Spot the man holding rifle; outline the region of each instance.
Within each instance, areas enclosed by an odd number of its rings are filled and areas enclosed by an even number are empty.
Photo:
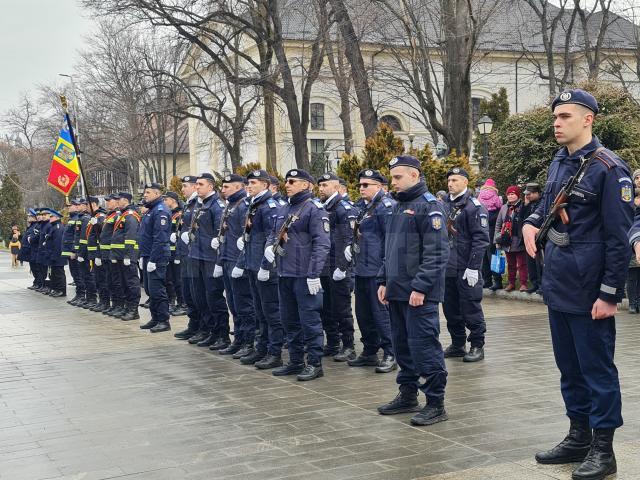
[[[611,151],[604,148],[592,133],[594,119],[599,109],[596,99],[585,91],[577,89],[564,91],[552,103],[555,138],[562,147],[550,165],[544,194],[538,207],[525,221],[523,232],[527,252],[532,256],[544,252],[543,296],[548,307],[552,341],[556,362],[561,374],[561,389],[570,423],[569,433],[562,442],[549,451],[537,453],[536,459],[539,463],[550,464],[582,462],[573,472],[573,479],[601,479],[616,472],[616,462],[612,444],[615,429],[622,425],[621,398],[617,369],[614,363],[616,303],[621,300],[630,253],[627,237],[633,215],[633,188],[628,165]]]

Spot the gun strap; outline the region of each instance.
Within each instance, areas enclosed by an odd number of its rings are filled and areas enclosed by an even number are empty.
[[[357,244],[357,236],[359,232],[360,226],[364,220],[371,212],[375,209],[382,199],[384,195],[380,195],[378,198],[373,200],[367,209],[362,210],[356,219],[355,224],[353,228],[353,242]]]

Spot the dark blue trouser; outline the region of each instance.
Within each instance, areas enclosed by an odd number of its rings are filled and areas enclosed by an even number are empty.
[[[365,277],[355,276],[355,308],[358,325],[362,336],[361,340],[364,345],[363,355],[375,355],[380,347],[385,355],[394,355],[391,338],[391,329],[388,308],[379,302],[377,296],[378,285],[375,277]]]
[[[200,324],[201,329],[214,333],[217,337],[228,338],[229,334],[229,316],[227,306],[224,295],[224,286],[222,278],[214,278],[213,274],[215,266],[215,262],[202,260],[192,260],[191,265],[193,278],[191,280],[191,294],[193,299],[196,303],[199,314]]]
[[[445,292],[443,310],[447,323],[447,328],[449,332],[454,346],[461,347],[465,346],[467,339],[465,327],[469,330],[468,340],[472,347],[484,347],[485,340],[486,325],[481,304],[483,284],[483,279],[481,274],[477,284],[473,288],[469,286],[467,280],[462,280],[460,276],[447,276],[445,280]]]
[[[304,363],[304,348],[306,344],[308,364],[317,366],[321,365],[324,338],[320,313],[322,309],[323,297],[322,291],[315,295],[309,294],[306,278],[286,277],[279,277],[278,282],[281,320],[287,336],[290,363]]]
[[[447,375],[443,350],[439,340],[440,326],[439,319],[438,304],[434,302],[427,302],[423,305],[418,307],[411,307],[407,302],[389,301],[389,309],[393,346],[398,364],[400,368],[395,381],[400,385],[411,385],[417,390],[418,388],[424,392],[429,403],[434,405],[441,404],[444,400]],[[425,378],[425,382],[420,385],[419,381],[420,377]]]
[[[28,264],[29,262],[30,271],[33,277],[33,280],[32,285],[35,286],[40,286],[38,285],[37,284],[37,264],[33,261],[29,261]]]
[[[53,290],[62,292],[66,294],[66,277],[65,272],[63,266],[50,266],[50,282],[49,287]]]
[[[95,277],[93,269],[90,265],[90,262],[88,258],[85,258],[83,262],[78,262],[79,267],[85,288],[86,298],[95,300],[97,292]]]
[[[165,283],[167,264],[157,263],[155,271],[149,272],[146,269],[149,262],[149,257],[143,257],[143,263],[145,290],[149,292],[149,310],[151,314],[151,320],[157,322],[169,322],[170,317],[169,312],[169,306]]]
[[[561,374],[561,391],[569,418],[589,423],[592,428],[616,428],[622,426],[623,422],[621,414],[621,395],[617,369],[614,363],[615,342],[616,336],[615,317],[601,320],[593,320],[589,314],[579,315],[559,312],[548,308],[551,334],[555,359]]]
[[[35,262],[30,262],[30,267],[32,272],[34,276],[34,286],[41,287],[45,286],[45,282],[47,273],[47,267],[39,263]]]
[[[201,328],[200,315],[197,304],[192,293],[193,273],[194,269],[193,264],[197,265],[197,261],[193,260],[188,257],[181,257],[181,276],[182,294],[184,303],[187,307],[187,315],[189,319],[188,328],[193,331],[199,330]]]
[[[256,343],[256,350],[260,353],[266,353],[280,357],[284,338],[284,330],[281,323],[278,293],[278,278],[273,272],[268,281],[257,281],[257,272],[250,271],[248,272],[258,328],[259,331]]]
[[[246,271],[240,278],[235,279],[231,277],[231,273],[237,262],[223,262],[223,273],[224,285],[229,306],[234,318],[234,342],[246,344],[250,344],[254,343],[256,323],[254,307],[248,275]]]
[[[175,300],[178,305],[182,305],[184,301],[182,286],[181,263],[176,264],[172,258],[167,266],[167,277],[166,279],[167,291],[171,304]]]
[[[122,260],[117,260],[117,263],[112,263],[112,281],[114,285],[114,298],[118,294],[120,304],[124,303],[129,309],[136,309],[140,301],[141,294],[137,263],[133,261],[129,266],[125,266]]]
[[[347,271],[347,277],[340,281],[335,281],[330,277],[320,277],[323,291],[323,306],[321,314],[323,328],[326,334],[328,346],[338,346],[341,340],[344,347],[354,347],[354,325],[351,304],[351,280],[350,273]]]
[[[76,294],[84,294],[84,284],[82,283],[82,279],[80,274],[77,260],[69,258],[68,263],[69,271],[73,280],[75,284]]]
[[[108,264],[103,261],[102,265],[98,266],[94,265],[95,278],[97,290],[101,301],[106,304],[109,303],[110,298],[110,294],[108,278]]]

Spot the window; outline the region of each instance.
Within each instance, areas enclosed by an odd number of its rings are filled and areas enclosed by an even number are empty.
[[[477,97],[473,97],[472,100],[472,126],[474,130],[477,129],[479,119],[481,115],[480,114],[480,104],[482,99]]]
[[[402,127],[400,122],[398,118],[392,115],[385,115],[380,118],[379,124],[380,123],[384,123],[388,125],[394,132],[398,131],[402,131]]]
[[[320,103],[312,103],[310,106],[310,111],[311,129],[316,130],[325,130],[325,121],[324,104]]]
[[[324,139],[311,139],[310,142],[311,171],[312,175],[318,176],[325,172],[327,168],[326,147]]]

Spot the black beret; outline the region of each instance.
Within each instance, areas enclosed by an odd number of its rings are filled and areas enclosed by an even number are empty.
[[[291,178],[303,180],[310,182],[315,184],[315,180],[312,175],[305,171],[306,170],[296,169],[291,169],[286,173],[285,178],[287,179]]]
[[[99,203],[99,198],[96,196],[89,196],[87,200],[92,203]]]
[[[447,179],[449,176],[456,175],[460,175],[468,179],[469,178],[469,174],[468,173],[464,168],[460,167],[455,167],[450,169],[447,173]]]
[[[381,183],[383,185],[386,179],[379,171],[370,169],[363,169],[365,170],[361,170],[358,174],[358,179],[362,179],[363,178],[377,181]]]
[[[270,183],[273,185],[279,185],[280,183],[280,181],[278,177],[274,176],[270,176]]]
[[[166,198],[171,198],[175,200],[176,202],[180,202],[180,198],[176,192],[170,191],[168,191],[162,196]]]
[[[181,181],[183,183],[196,183],[198,177],[193,175],[188,175],[183,177],[182,176]]]
[[[154,182],[149,183],[145,184],[144,188],[147,189],[152,189],[161,190],[163,189],[163,185],[159,184],[161,183]]]
[[[581,89],[570,89],[562,92],[554,99],[551,105],[552,112],[557,106],[563,104],[576,104],[584,106],[596,114],[599,112],[599,107],[597,101],[593,95]]]
[[[125,199],[129,201],[129,202],[131,201],[133,197],[131,193],[125,192],[118,192],[116,195],[116,199]]]
[[[197,180],[202,179],[206,179],[212,181],[210,182],[214,182],[216,181],[214,177],[211,173],[206,172],[201,174],[197,177]]]
[[[389,163],[389,168],[393,168],[399,166],[405,166],[414,168],[421,171],[421,166],[419,160],[413,156],[407,155],[403,155],[399,156],[393,158]]]
[[[243,183],[245,182],[245,178],[243,176],[233,173],[232,174],[226,175],[223,179],[223,183],[229,183],[236,182]]]
[[[82,197],[78,199],[78,205],[83,205],[88,204],[87,199],[83,197]]]
[[[247,180],[252,179],[264,181],[268,183],[271,183],[271,176],[264,170],[253,170],[247,174]]]
[[[318,177],[317,180],[318,183],[326,181],[332,181],[330,180],[338,181],[340,180],[338,176],[333,173],[329,172],[326,173]]]
[[[80,205],[80,199],[74,199],[71,201],[71,205],[75,205],[76,206]]]
[[[339,178],[338,180],[340,185],[345,186],[347,186],[347,182],[343,178]]]
[[[540,184],[536,183],[527,183],[525,187],[524,194],[532,193],[541,192]]]

